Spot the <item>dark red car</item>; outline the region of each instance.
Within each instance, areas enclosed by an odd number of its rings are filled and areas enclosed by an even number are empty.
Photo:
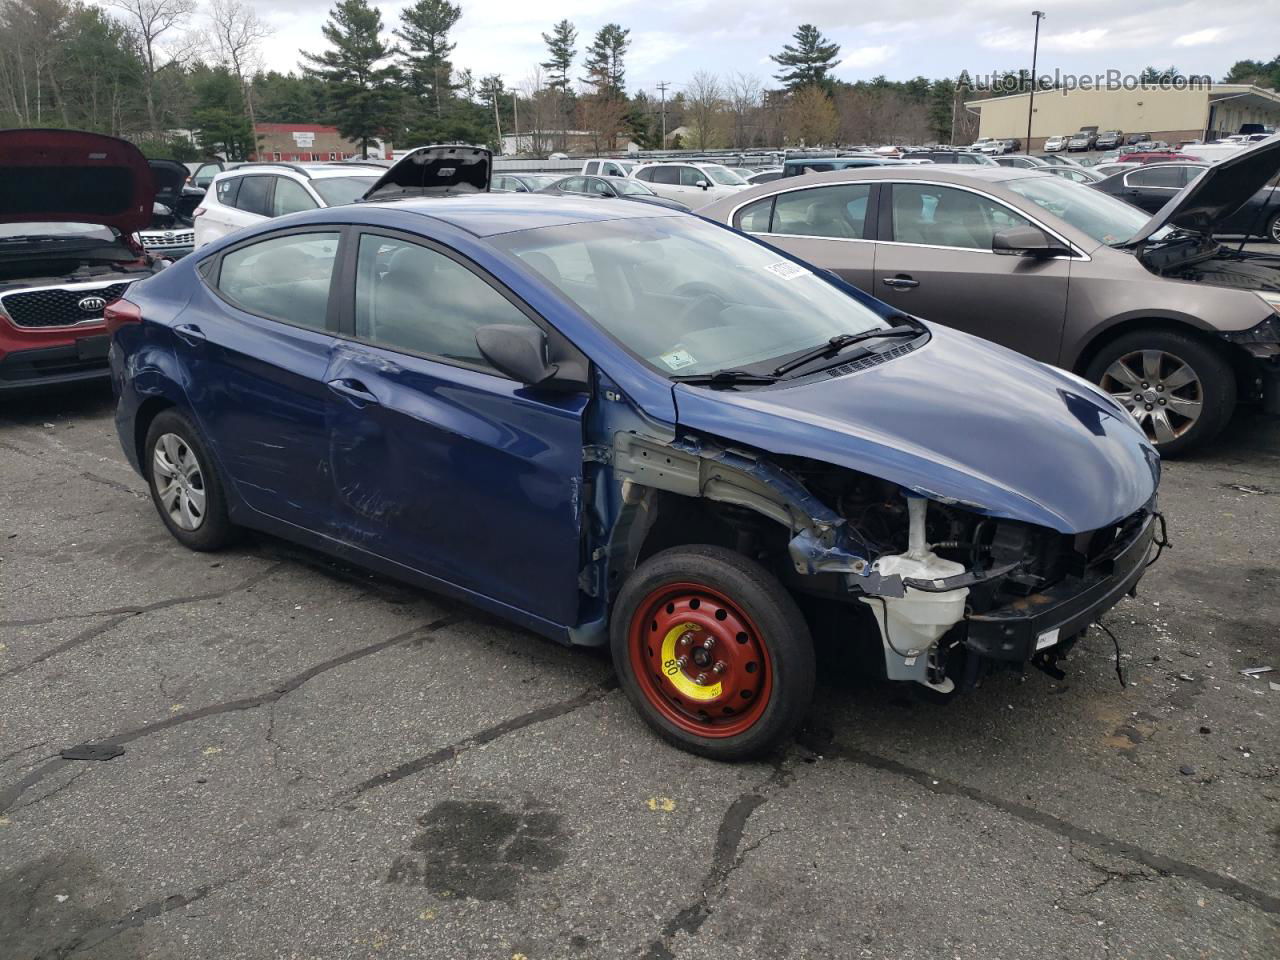
[[[24,129],[0,131],[0,278],[0,391],[66,384],[107,377],[107,340],[102,309],[135,282],[161,270],[169,261],[146,254],[135,235],[151,224],[156,191],[149,163],[135,146],[117,138],[79,131]]]

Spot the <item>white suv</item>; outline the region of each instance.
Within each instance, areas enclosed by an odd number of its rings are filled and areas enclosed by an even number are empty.
[[[375,163],[368,164],[336,162],[303,164],[285,163],[250,163],[220,173],[215,177],[194,214],[194,243],[197,248],[226,236],[234,231],[270,218],[317,208],[341,205],[360,199],[374,184],[385,171],[385,167]]]
[[[736,193],[750,186],[744,179],[723,165],[711,163],[671,162],[656,162],[639,166],[631,172],[630,176],[645,183],[658,195],[679,201],[693,210],[719,199]]]

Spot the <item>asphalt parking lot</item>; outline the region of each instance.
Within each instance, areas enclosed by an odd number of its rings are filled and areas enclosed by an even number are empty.
[[[1203,457],[1167,464],[1162,494],[1173,543],[1139,590],[1106,618],[1121,643],[1127,689],[1118,684],[1111,641],[1096,633],[1075,649],[1062,683],[1038,672],[995,677],[974,694],[943,707],[852,675],[832,650],[803,737],[770,763],[719,765],[672,750],[651,736],[617,690],[605,655],[560,647],[472,611],[263,537],[217,555],[190,554],[168,537],[117,445],[104,389],[0,406],[0,957],[264,958],[268,957],[715,958],[1275,958],[1280,937],[1280,687],[1280,473],[1280,423],[1247,414]],[[124,747],[111,761],[59,759],[62,749],[86,743]],[[1275,664],[1277,673],[1251,680],[1240,669]]]

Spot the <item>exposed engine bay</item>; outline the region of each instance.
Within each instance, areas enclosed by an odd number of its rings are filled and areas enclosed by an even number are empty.
[[[1163,523],[1153,503],[1103,529],[1072,535],[1016,520],[984,515],[980,506],[955,503],[842,467],[798,458],[773,458],[687,437],[669,443],[618,433],[613,451],[598,458],[610,465],[624,505],[601,560],[627,567],[663,543],[665,524],[676,538],[696,529],[699,538],[733,547],[773,570],[811,616],[834,603],[847,610],[862,630],[879,631],[885,675],[891,680],[912,681],[942,694],[973,687],[993,668],[1033,664],[1060,676],[1056,664],[1087,626],[1137,584],[1153,543],[1163,546]],[[598,588],[613,575],[588,566],[582,579],[585,589]]]

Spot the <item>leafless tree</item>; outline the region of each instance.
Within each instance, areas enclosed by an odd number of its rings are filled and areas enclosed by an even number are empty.
[[[256,122],[250,78],[260,63],[260,44],[272,34],[271,28],[259,18],[254,8],[238,0],[212,0],[209,16],[219,60],[234,73],[240,85],[247,116],[252,128]]]
[[[542,66],[535,66],[520,86],[525,102],[522,111],[529,140],[530,152],[536,154],[550,153],[555,127],[564,125],[562,121],[557,124],[557,118],[561,117],[559,91],[548,87]],[[518,153],[520,145],[516,143]]]
[[[717,130],[724,110],[724,93],[718,77],[714,74],[704,71],[697,71],[693,75],[685,90],[686,109],[685,124],[691,128],[691,140],[698,150],[705,150],[715,146]]]
[[[173,59],[173,54],[167,48],[166,34],[172,37],[175,30],[183,27],[195,11],[195,0],[109,0],[109,4],[123,14],[136,38],[145,69],[143,85],[149,130],[153,136],[159,137],[163,134],[155,93],[155,80],[157,72]]]
[[[759,77],[750,74],[736,73],[726,81],[728,111],[732,121],[732,139],[734,149],[742,149],[751,146],[752,135],[759,122],[759,115],[762,103],[762,85]]]

